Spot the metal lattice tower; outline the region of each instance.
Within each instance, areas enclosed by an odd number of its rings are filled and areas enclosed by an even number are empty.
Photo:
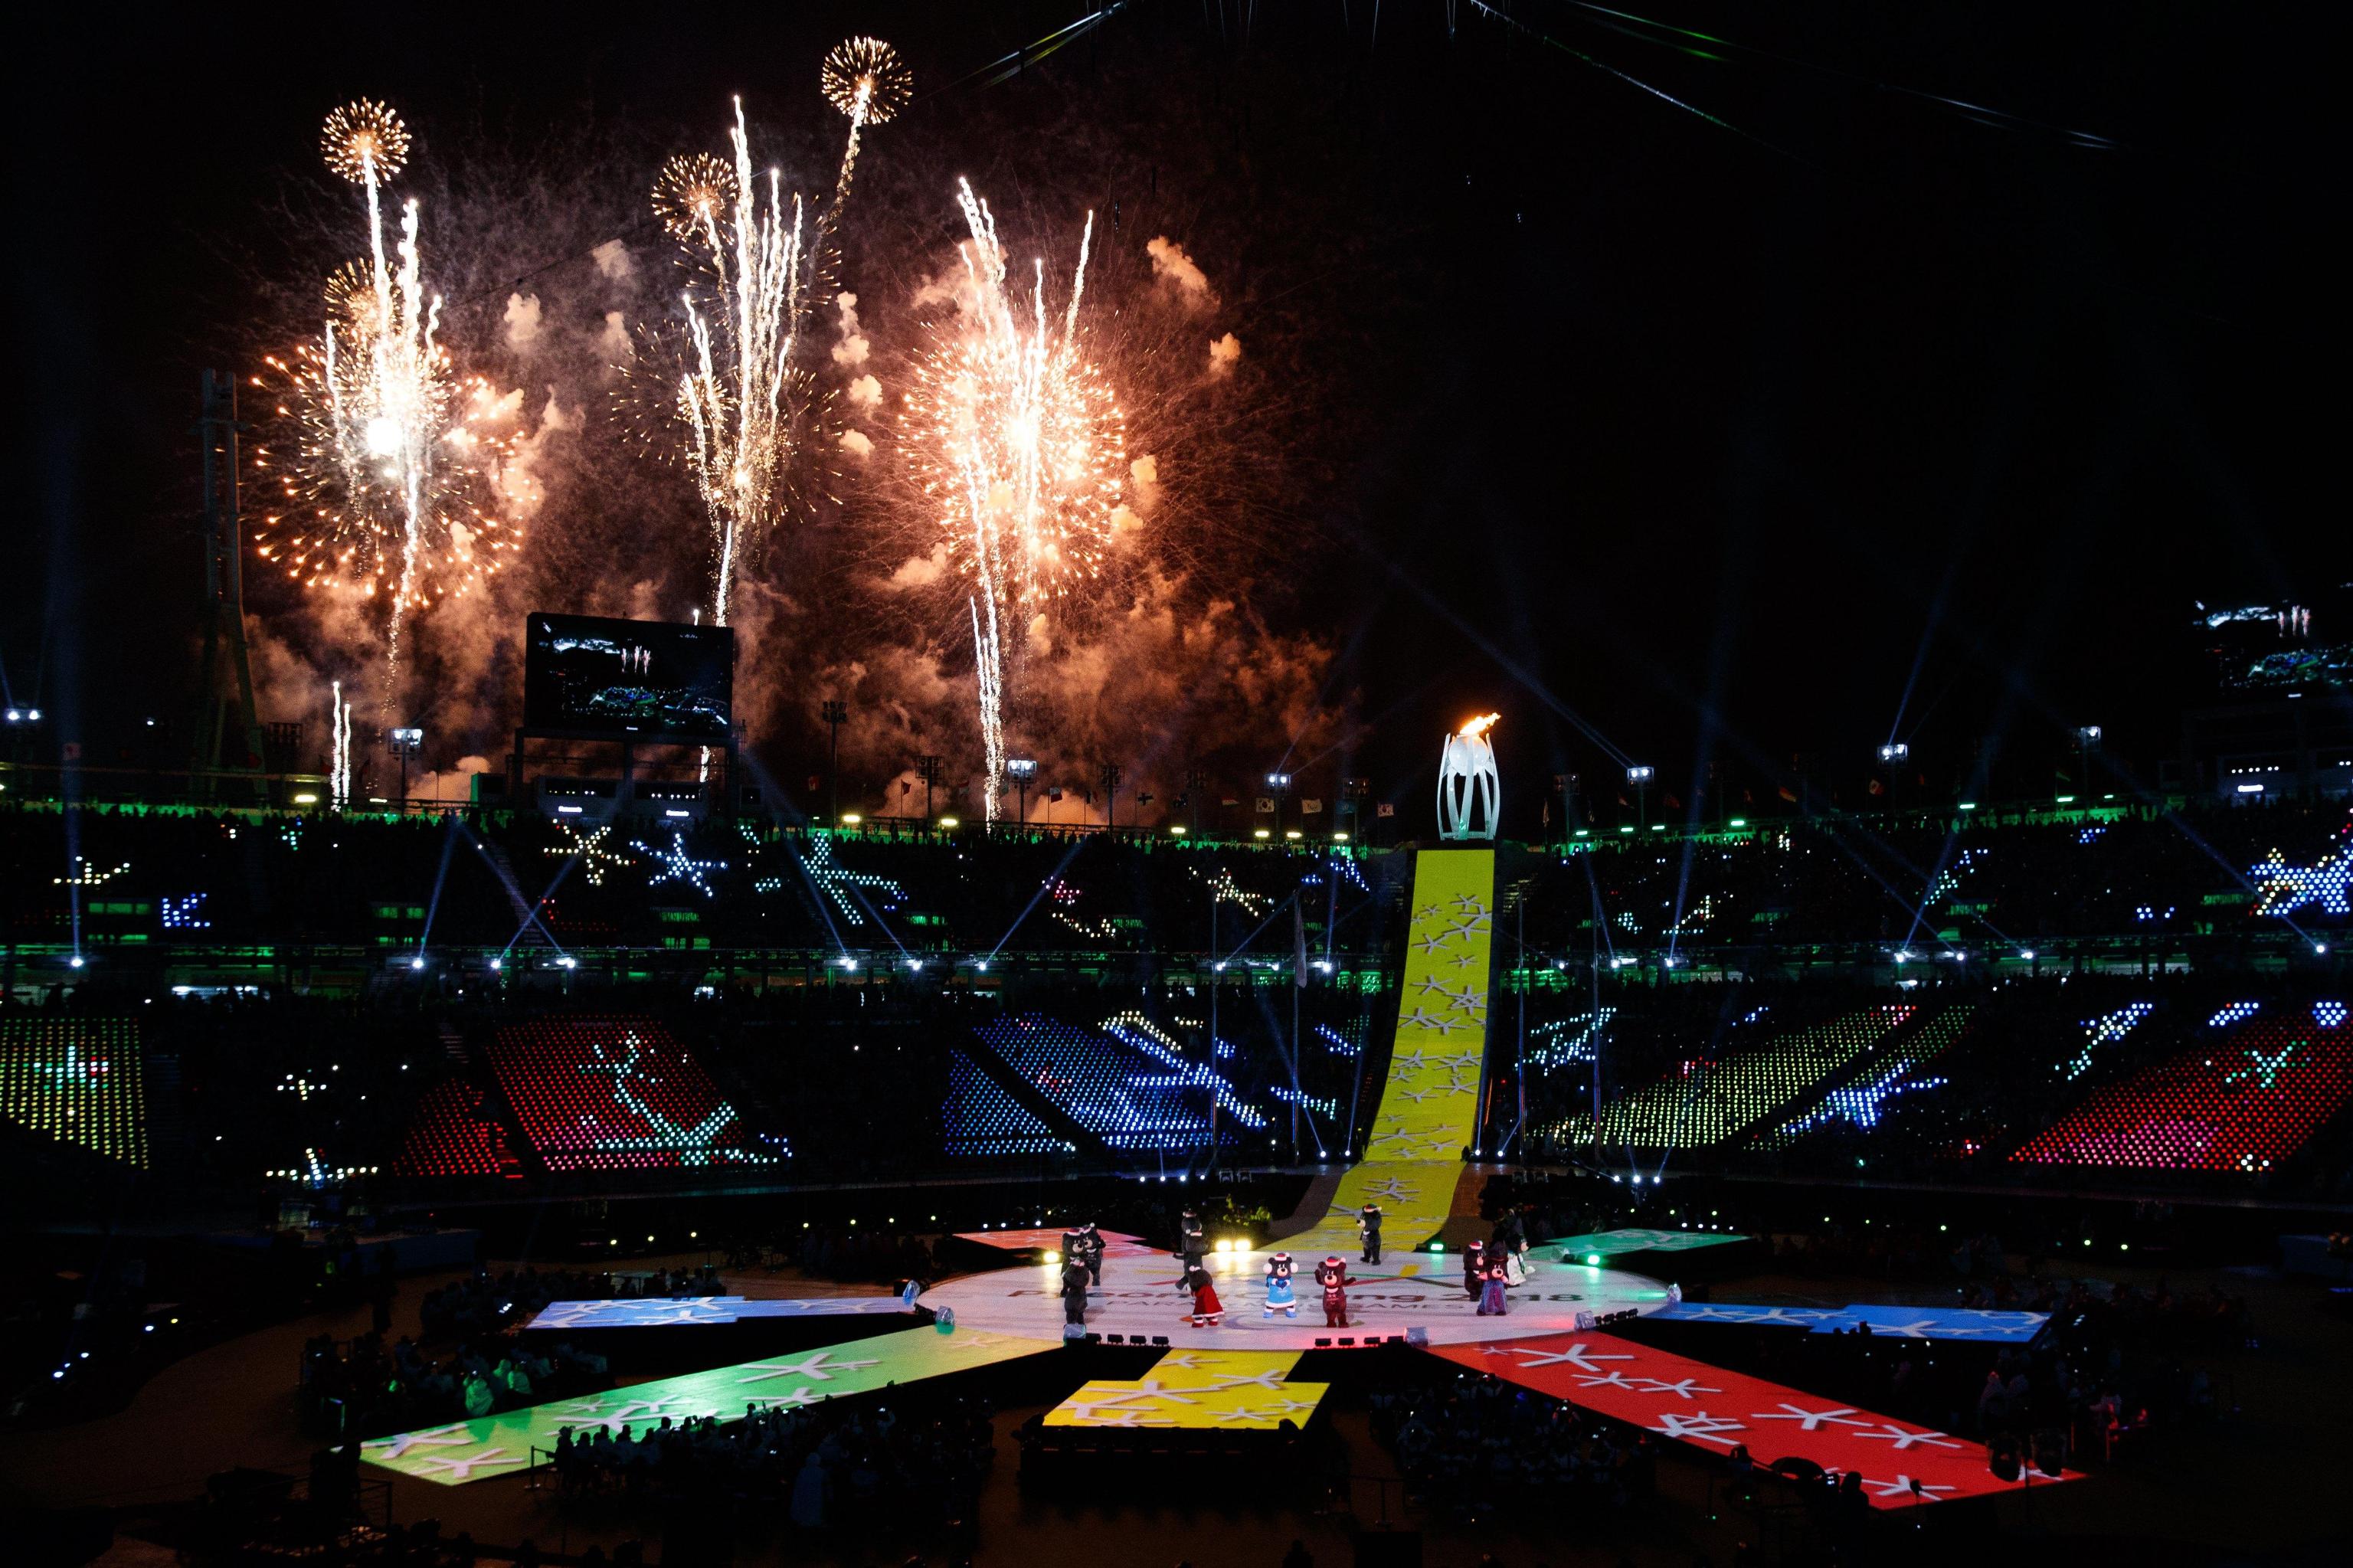
[[[242,610],[241,534],[238,511],[237,433],[235,385],[229,376],[210,369],[203,372],[201,414],[196,429],[201,457],[201,500],[206,579],[201,610],[204,647],[192,728],[191,793],[202,797],[216,793],[221,773],[253,775],[254,793],[261,792],[266,753],[256,708]]]

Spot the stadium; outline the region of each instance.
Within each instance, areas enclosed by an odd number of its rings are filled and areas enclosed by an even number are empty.
[[[2262,361],[2180,351],[2211,420],[2187,443],[2132,360],[2074,342],[2048,373],[2128,405],[2142,468],[2092,426],[1918,449],[1954,465],[2033,445],[1959,532],[1866,522],[1940,485],[1814,443],[1850,417],[1891,451],[1926,438],[1869,397],[1697,417],[1722,459],[1662,435],[1605,452],[1603,391],[1494,361],[1440,288],[1463,244],[1529,334],[1631,367],[1643,353],[1549,281],[1581,223],[1656,199],[1566,169],[1548,149],[1574,127],[1631,170],[1746,192],[1758,159],[1833,228],[1879,209],[1819,171],[1821,92],[1855,88],[1839,27],[1451,3],[1314,20],[1231,6],[826,16],[559,56],[635,107],[501,84],[499,113],[557,119],[527,153],[454,105],[481,86],[432,48],[354,61],[343,34],[269,43],[252,69],[250,154],[157,199],[210,249],[189,293],[99,309],[107,277],[61,281],[54,359],[120,352],[142,412],[58,424],[41,541],[0,629],[0,1132],[7,1241],[0,1511],[25,1563],[1818,1563],[2085,1556],[2147,1563],[2335,1562],[2349,1537],[2325,1483],[2353,1300],[2353,730],[2343,548],[2267,520],[2273,440],[2218,410]],[[2068,73],[1958,53],[1923,22],[1842,114],[1908,115],[1839,180],[1904,180],[2105,108],[2157,159],[2179,106],[2154,85],[2073,103]],[[2025,318],[1957,269],[1838,317],[1852,330],[1967,308],[1943,353]],[[1693,263],[1674,226],[1623,233],[1625,306],[1662,342]],[[1339,215],[1392,154],[1431,185],[1471,165],[1425,225]],[[2174,514],[2125,545],[2110,522],[2194,482],[2236,488],[2232,542]],[[1700,269],[1763,321],[1808,290]],[[798,74],[752,70],[729,122],[702,80],[770,51]],[[1702,355],[1733,376],[1805,355],[1779,341]],[[1887,82],[1955,71],[2016,111]],[[1629,372],[1625,394],[1663,429],[1681,392]],[[1494,423],[1444,457],[1428,437],[1476,406]],[[2025,396],[1990,382],[1947,395],[1982,411]],[[1180,149],[1129,113],[1211,126]],[[32,193],[71,209],[79,163]],[[2054,476],[2099,494],[2042,514]],[[2234,99],[2249,136],[2292,122]]]

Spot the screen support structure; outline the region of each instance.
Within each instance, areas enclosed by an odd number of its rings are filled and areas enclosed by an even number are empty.
[[[191,795],[208,800],[222,789],[224,774],[238,778],[234,791],[261,798],[269,787],[264,779],[265,751],[256,707],[242,609],[242,567],[238,495],[237,420],[234,381],[227,375],[208,369],[203,372],[201,412],[196,429],[200,452],[205,573],[202,611],[204,642],[192,730]]]
[[[613,810],[617,818],[634,810],[640,751],[675,750],[698,754],[707,750],[724,758],[711,814],[732,821],[738,814],[736,797],[740,777],[740,733],[733,725],[724,741],[702,739],[659,740],[597,731],[519,727],[515,732],[506,779],[509,801],[518,807],[524,805],[528,773],[549,771],[532,768],[526,748],[531,741],[562,741],[617,747],[619,755]]]

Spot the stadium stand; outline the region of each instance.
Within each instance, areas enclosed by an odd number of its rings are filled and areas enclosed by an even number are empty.
[[[522,1177],[522,1167],[498,1122],[485,1111],[483,1091],[463,1079],[452,1077],[434,1086],[421,1097],[403,1149],[392,1168],[396,1175],[431,1177]]]
[[[1695,1058],[1678,1065],[1669,1077],[1642,1087],[1603,1107],[1596,1132],[1593,1118],[1573,1118],[1559,1133],[1571,1141],[1598,1138],[1602,1144],[1646,1149],[1695,1149],[1721,1143],[1853,1065],[1891,1032],[1914,1017],[1914,1007],[1893,1005],[1865,1009],[1823,1024],[1772,1036],[1759,1045],[1734,1049],[1714,1062]]]
[[[47,1139],[84,1149],[136,1168],[148,1164],[142,1065],[139,1024],[127,1019],[55,1017],[0,1017],[0,1114]]]
[[[689,1052],[659,1024],[646,1019],[560,1018],[501,1026],[488,1052],[492,1069],[533,1150],[550,1171],[770,1163],[776,1156],[744,1147],[739,1117]]]
[[[2345,1029],[2345,1004],[2321,1001],[2307,1009],[2265,1008],[2252,1002],[2228,1004],[2215,1013],[2208,1027],[2222,1037],[2181,1052],[2120,1084],[2095,1089],[2080,1107],[2015,1151],[2018,1162],[2253,1173],[2268,1171],[2293,1154],[2353,1096],[2353,1036]]]
[[[944,1133],[946,1153],[961,1157],[1046,1154],[1062,1149],[1064,1140],[973,1063],[967,1052],[958,1051],[953,1054]]]

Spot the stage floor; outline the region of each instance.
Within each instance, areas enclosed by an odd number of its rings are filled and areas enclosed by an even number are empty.
[[[1577,1312],[1654,1311],[1667,1305],[1663,1282],[1619,1270],[1547,1261],[1537,1266],[1525,1285],[1510,1292],[1508,1315],[1481,1318],[1462,1288],[1460,1255],[1389,1254],[1379,1266],[1344,1254],[1357,1282],[1348,1292],[1352,1332],[1388,1335],[1424,1327],[1432,1344],[1468,1343],[1571,1330]],[[1262,1280],[1267,1252],[1213,1253],[1206,1259],[1226,1312],[1221,1325],[1200,1329],[1185,1322],[1191,1298],[1175,1287],[1180,1266],[1167,1254],[1105,1256],[1101,1287],[1090,1291],[1085,1327],[1090,1332],[1166,1337],[1171,1346],[1301,1351],[1344,1330],[1327,1328],[1313,1268],[1323,1257],[1293,1252],[1297,1317],[1264,1316]],[[1033,1337],[1059,1336],[1063,1319],[1059,1266],[1036,1265],[954,1277],[924,1292],[920,1306],[953,1309],[958,1327]]]

